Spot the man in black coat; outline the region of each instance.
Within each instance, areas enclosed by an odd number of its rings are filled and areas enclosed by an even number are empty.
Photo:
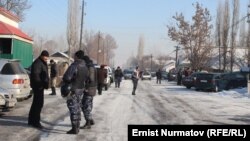
[[[121,86],[120,85],[123,75],[121,68],[120,69],[119,65],[115,71],[115,88],[119,87],[118,88]]]
[[[161,84],[162,74],[161,69],[159,69],[156,73],[157,80],[156,83],[159,84],[157,83]]]
[[[52,58],[50,61],[51,68],[50,69],[50,75],[51,87],[52,93],[49,95],[56,95],[56,86],[57,72],[57,67],[56,63]]]
[[[48,69],[47,62],[49,55],[49,54],[45,49],[38,58],[32,63],[31,68],[31,75],[30,84],[34,94],[33,95],[33,101],[30,110],[28,120],[28,124],[36,128],[42,129],[43,127],[40,122],[40,116],[44,102],[44,89],[48,89],[49,83]]]

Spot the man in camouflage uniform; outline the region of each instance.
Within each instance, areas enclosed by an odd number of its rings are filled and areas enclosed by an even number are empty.
[[[67,100],[67,105],[70,112],[70,118],[72,126],[72,129],[67,132],[67,134],[78,134],[80,125],[81,115],[81,102],[83,93],[85,86],[85,81],[87,80],[88,74],[88,69],[86,65],[84,60],[82,59],[84,56],[84,52],[80,50],[75,53],[75,56],[74,61],[69,67],[65,73],[63,77],[64,84],[65,83],[69,83],[71,86],[71,91],[70,95]]]
[[[86,87],[84,93],[84,95],[82,101],[82,110],[84,114],[84,119],[85,117],[86,122],[84,126],[80,127],[82,129],[90,129],[92,124],[93,126],[94,124],[94,120],[93,120],[91,112],[93,107],[93,98],[96,94],[97,84],[97,71],[93,64],[92,60],[90,60],[88,56],[85,56],[84,59],[86,63],[89,70],[89,75],[86,82]]]

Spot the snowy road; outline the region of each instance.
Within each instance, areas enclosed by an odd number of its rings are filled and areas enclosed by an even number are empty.
[[[96,124],[89,130],[81,129],[79,135],[70,135],[64,134],[71,128],[68,111],[65,100],[60,97],[60,95],[54,96],[45,95],[45,104],[42,115],[42,124],[48,128],[41,131],[27,126],[27,117],[31,102],[32,99],[19,103],[16,109],[0,117],[0,140],[11,141],[24,141],[28,140],[53,141],[75,140],[98,141],[127,141],[127,130],[128,124],[166,124],[170,125],[175,124],[250,124],[250,112],[249,108],[250,104],[250,98],[246,95],[242,95],[234,91],[216,93],[204,92],[197,92],[193,90],[189,90],[182,86],[176,86],[176,84],[172,82],[164,82],[160,85],[155,84],[155,81],[139,81],[137,93],[135,96],[131,95],[132,89],[132,82],[129,80],[123,80],[120,89],[112,87],[107,91],[103,91],[103,95],[95,95],[94,102],[93,116]],[[84,120],[82,120],[81,125],[84,125]]]

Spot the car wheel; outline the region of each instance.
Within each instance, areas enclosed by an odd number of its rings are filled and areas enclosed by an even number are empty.
[[[191,86],[186,86],[187,89],[191,89]]]

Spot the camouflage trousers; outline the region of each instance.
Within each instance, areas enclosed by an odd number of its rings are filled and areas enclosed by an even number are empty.
[[[76,92],[73,94],[71,94],[70,98],[67,99],[67,104],[68,110],[69,108],[71,122],[78,121],[82,120],[81,119],[81,109],[82,105],[81,103],[83,94],[83,90],[79,89],[74,91]]]
[[[82,109],[84,116],[84,117],[86,121],[91,120],[92,120],[92,116],[91,112],[93,107],[93,96],[89,95],[87,94],[89,93],[85,93],[82,100]]]

